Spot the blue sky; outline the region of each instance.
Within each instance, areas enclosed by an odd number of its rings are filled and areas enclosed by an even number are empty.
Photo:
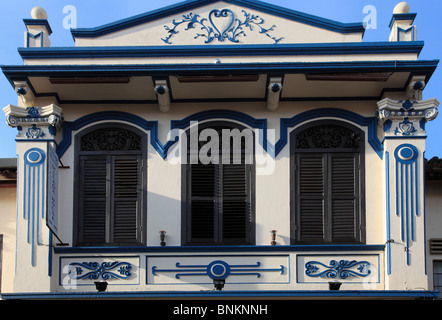
[[[26,0],[12,1],[0,0],[0,27],[2,31],[0,38],[0,65],[21,65],[23,62],[16,49],[23,46],[25,26],[22,19],[31,17],[30,13],[33,7],[38,6],[45,8],[53,33],[50,39],[53,47],[75,46],[69,30],[63,22],[69,14],[67,6],[74,6],[76,10],[76,18],[77,27],[81,28],[94,27],[163,7],[181,2],[180,0],[164,0],[160,1],[146,0],[41,0]],[[388,27],[394,7],[401,1],[397,0],[312,0],[306,1],[284,0],[266,0],[265,2],[342,22],[362,22],[367,15],[367,11],[363,12],[366,6],[373,6],[376,10],[376,28],[366,30],[363,42],[378,41],[388,41],[390,31]],[[415,22],[418,32],[418,39],[426,43],[419,59],[424,60],[440,59],[442,55],[442,20],[440,16],[442,9],[442,0],[408,0],[412,13],[418,13]],[[442,114],[437,119],[427,124],[427,133],[426,158],[430,159],[435,156],[442,158]],[[15,146],[15,140],[16,130],[6,126],[4,113],[0,110],[0,158],[16,157]],[[431,79],[424,92],[424,99],[435,97],[442,102],[442,94],[438,94],[442,88],[442,65],[440,65]],[[2,72],[0,78],[0,109],[9,104],[17,105],[17,96]]]

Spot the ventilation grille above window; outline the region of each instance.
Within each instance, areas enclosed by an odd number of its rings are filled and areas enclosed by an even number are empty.
[[[81,142],[81,151],[137,151],[141,150],[141,137],[131,131],[120,128],[102,128],[89,133],[82,137]]]
[[[442,239],[430,239],[430,253],[433,254],[442,254]]]
[[[301,149],[330,149],[343,148],[347,149],[358,148],[359,143],[361,140],[361,134],[344,127],[332,125],[322,125],[309,128],[301,132],[296,135],[296,148]]]

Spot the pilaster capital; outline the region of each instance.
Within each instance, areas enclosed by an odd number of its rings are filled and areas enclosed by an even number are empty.
[[[433,120],[437,117],[439,101],[434,98],[421,101],[401,100],[397,101],[389,98],[385,98],[377,103],[377,116],[379,121],[379,125],[382,125],[386,136],[408,137],[413,136],[421,136],[425,135],[425,125],[427,121]]]
[[[5,114],[7,124],[12,127],[17,128],[18,132],[17,137],[18,140],[42,140],[53,139],[59,129],[60,129],[63,117],[62,116],[62,109],[54,104],[42,107],[20,107],[12,105],[6,106],[3,110]]]

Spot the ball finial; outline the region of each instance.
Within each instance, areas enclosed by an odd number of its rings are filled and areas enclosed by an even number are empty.
[[[48,17],[46,12],[43,8],[39,7],[34,7],[31,12],[31,15],[33,19],[43,19],[47,20]]]
[[[396,5],[393,11],[393,14],[400,14],[409,13],[410,11],[410,7],[408,3],[406,2],[400,2],[400,3]]]

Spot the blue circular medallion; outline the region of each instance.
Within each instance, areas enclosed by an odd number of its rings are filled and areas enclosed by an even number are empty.
[[[418,150],[414,145],[408,144],[402,144],[397,147],[394,152],[394,155],[397,161],[404,164],[408,164],[412,163],[416,161],[419,155],[419,151]]]
[[[227,278],[230,273],[230,265],[223,261],[212,261],[207,267],[207,273],[210,278],[215,279],[223,279]]]
[[[399,150],[399,157],[404,160],[408,160],[412,158],[414,153],[412,149],[408,147],[404,147]]]
[[[41,157],[41,154],[40,153],[36,151],[33,151],[28,154],[28,161],[33,162],[31,163],[35,163],[39,161]]]
[[[28,165],[35,166],[41,164],[45,161],[45,155],[44,151],[38,148],[32,148],[25,153],[24,158],[26,164]]]

